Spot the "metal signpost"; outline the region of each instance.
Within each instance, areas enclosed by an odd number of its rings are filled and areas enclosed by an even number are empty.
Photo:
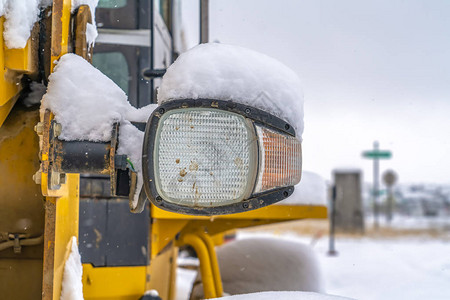
[[[379,184],[379,159],[390,159],[392,156],[392,152],[388,150],[379,150],[379,144],[376,140],[373,145],[373,150],[364,151],[361,155],[365,158],[372,159],[373,161],[373,198],[374,220],[374,225],[377,229],[379,225],[378,220],[379,209],[378,208]]]
[[[336,206],[336,196],[337,198],[336,186],[333,186],[332,190],[331,207],[330,225],[329,242],[329,248],[328,255],[331,256],[336,256],[338,253],[335,248],[335,226]]]
[[[389,171],[384,172],[383,177],[382,177],[384,182],[388,189],[387,203],[386,214],[387,221],[390,223],[392,220],[394,202],[393,191],[393,186],[396,182],[397,180],[397,176],[395,172],[391,170],[387,170]]]

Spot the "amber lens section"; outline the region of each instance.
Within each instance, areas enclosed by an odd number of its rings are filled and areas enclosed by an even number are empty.
[[[258,178],[254,193],[262,192],[279,187],[292,186],[300,182],[302,165],[301,145],[300,141],[296,138],[264,127],[256,126],[258,137],[260,144],[260,161]]]

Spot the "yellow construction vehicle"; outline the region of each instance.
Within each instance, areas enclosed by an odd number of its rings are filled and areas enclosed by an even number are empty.
[[[296,135],[286,122],[256,108],[254,116],[248,117],[247,106],[238,104],[231,107],[222,101],[181,101],[165,104],[155,111],[147,126],[144,144],[144,189],[138,205],[130,213],[128,196],[133,193],[134,173],[127,167],[126,158],[116,155],[118,127],[112,128],[112,140],[106,144],[86,141],[67,142],[59,140],[60,125],[53,120],[53,112],[39,109],[39,104],[28,107],[20,101],[28,96],[33,82],[46,84],[59,58],[67,53],[74,53],[93,63],[129,93],[131,104],[139,108],[154,101],[154,91],[164,71],[180,52],[174,45],[176,1],[148,1],[100,1],[96,17],[100,35],[96,47],[90,49],[86,36],[87,28],[92,19],[89,6],[83,4],[71,12],[71,0],[54,0],[51,5],[41,9],[40,20],[35,23],[25,48],[9,49],[0,38],[0,213],[0,299],[60,299],[64,266],[70,252],[73,235],[78,238],[83,265],[83,293],[85,299],[141,299],[147,290],[156,290],[162,299],[174,299],[178,248],[185,245],[193,246],[199,258],[205,298],[221,297],[223,293],[214,247],[220,242],[222,234],[230,230],[278,222],[308,218],[327,218],[326,206],[296,205],[268,205],[287,197],[293,192],[292,184],[256,194],[252,191],[254,183],[245,185],[245,195],[228,203],[209,207],[188,203],[183,205],[163,187],[153,162],[156,142],[163,129],[158,121],[195,108],[219,111],[225,116],[236,114],[241,122],[264,124],[273,129],[272,135],[280,134],[294,141]],[[108,22],[125,19],[129,22],[119,22],[123,28],[108,27]],[[124,66],[126,81],[114,69]],[[5,17],[0,17],[0,33],[4,32]],[[259,151],[256,145],[252,151]]]

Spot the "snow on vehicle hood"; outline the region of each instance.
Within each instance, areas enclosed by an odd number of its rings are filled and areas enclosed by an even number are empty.
[[[315,173],[308,171],[302,171],[302,177],[300,183],[295,186],[295,189],[292,195],[286,199],[275,204],[279,205],[316,205],[327,206],[327,186],[325,180],[319,175]]]
[[[236,295],[218,298],[214,299],[231,300],[271,300],[275,299],[280,300],[341,300],[351,300],[351,298],[346,298],[338,296],[329,295],[310,292],[286,291],[278,291],[276,292],[265,292]]]

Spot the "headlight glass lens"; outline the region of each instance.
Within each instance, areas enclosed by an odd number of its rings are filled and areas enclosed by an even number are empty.
[[[260,155],[259,169],[257,183],[255,187],[254,193],[259,193],[279,187],[292,186],[300,182],[302,165],[301,144],[297,138],[284,134],[280,133],[268,128],[257,125],[255,125],[259,141]]]
[[[257,140],[253,125],[241,115],[225,111],[200,108],[191,108],[187,109],[175,109],[164,114],[160,120],[156,136],[154,156],[155,180],[157,191],[167,202],[193,207],[211,207],[227,205],[239,202],[245,198],[250,196],[255,179],[257,160]]]

